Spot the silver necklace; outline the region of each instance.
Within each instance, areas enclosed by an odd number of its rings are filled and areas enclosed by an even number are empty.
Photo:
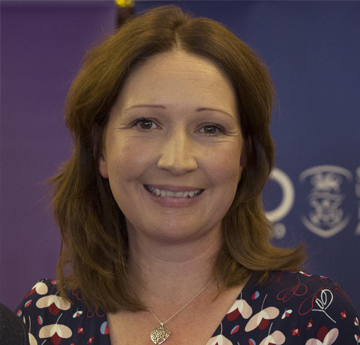
[[[188,306],[193,300],[197,297],[209,286],[212,281],[212,279],[183,306],[171,316],[166,320],[163,323],[147,305],[134,289],[134,292],[150,312],[160,324],[160,327],[153,329],[150,334],[150,338],[155,345],[159,345],[165,342],[169,336],[170,336],[171,332],[166,326],[165,328],[165,323],[169,322],[172,319]]]

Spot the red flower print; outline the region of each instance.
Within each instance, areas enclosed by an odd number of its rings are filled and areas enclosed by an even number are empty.
[[[289,275],[283,272],[274,272],[269,278],[265,285],[265,286],[270,287],[277,284],[283,285],[287,285],[292,283],[292,277]]]
[[[294,336],[300,336],[300,332],[298,328],[295,328],[291,330],[291,334]]]
[[[318,331],[316,339],[312,338],[307,341],[305,345],[329,345],[333,344],[338,337],[340,331],[336,328],[334,328],[329,331],[327,327],[326,326],[322,326]]]
[[[97,310],[94,312],[92,312],[88,311],[87,314],[87,318],[91,318],[95,316],[95,313],[99,318],[100,316],[100,318],[105,316],[106,314],[103,312],[99,311],[99,309],[95,309]]]
[[[283,345],[286,339],[283,333],[282,332],[277,330],[270,334],[271,330],[273,324],[272,323],[269,329],[268,335],[265,339],[264,338],[260,344],[261,345]]]
[[[206,345],[232,345],[232,342],[222,335],[221,334],[212,338],[208,341]]]
[[[46,284],[42,282],[38,282],[38,283],[34,285],[30,292],[25,296],[26,299],[33,294],[36,293],[40,295],[44,295],[48,292],[48,288]]]
[[[307,330],[311,329],[313,325],[313,321],[314,320],[310,319],[307,326]]]
[[[297,278],[298,280],[298,284],[287,288],[281,291],[277,296],[278,300],[285,302],[289,301],[292,297],[297,296],[302,296],[306,294],[308,290],[305,284],[300,283],[300,280],[298,276]]]
[[[50,296],[45,296],[41,298],[36,302],[36,306],[39,308],[48,308],[50,313],[53,315],[57,315],[58,314],[60,310],[66,310],[70,309],[71,305],[68,301],[65,300],[61,297],[54,295],[48,295]]]
[[[257,327],[262,330],[263,330],[268,326],[269,322],[269,320],[274,319],[280,314],[279,309],[275,307],[268,307],[264,309],[263,308],[264,303],[267,296],[268,295],[266,295],[263,302],[262,309],[262,310],[253,316],[251,318],[248,322],[245,328],[245,332],[249,332],[253,330]]]
[[[62,313],[56,322],[56,324],[52,324],[42,327],[39,332],[39,337],[42,338],[50,338],[52,344],[55,345],[59,345],[62,339],[64,338],[68,339],[72,336],[72,332],[70,328],[65,325],[59,324],[58,325],[59,320],[63,314]]]
[[[78,299],[79,301],[83,300],[80,289],[76,289],[78,290],[73,290],[72,293],[73,297],[74,295],[77,301]]]
[[[285,310],[281,318],[282,319],[284,319],[290,317],[290,316],[292,312],[292,310],[290,309],[286,310]]]
[[[226,317],[228,321],[232,321],[236,320],[239,315],[242,315],[243,318],[247,319],[251,316],[252,312],[252,308],[250,306],[245,300],[241,299],[239,299],[234,303],[228,312]]]
[[[79,312],[78,307],[76,311],[73,315],[73,318],[76,318],[81,316],[83,312],[84,311],[80,311]]]

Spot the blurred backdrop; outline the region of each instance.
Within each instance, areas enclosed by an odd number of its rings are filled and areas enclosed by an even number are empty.
[[[133,8],[119,9],[112,0],[43,1],[1,1],[1,169],[0,222],[1,302],[13,309],[39,278],[55,278],[55,268],[60,246],[60,238],[49,207],[48,188],[44,183],[71,154],[71,138],[63,123],[63,107],[67,91],[81,64],[82,57],[89,47],[99,42],[131,13],[142,11],[150,7],[172,3],[201,16],[210,17],[223,23],[260,54],[268,66],[276,87],[277,100],[274,112],[272,130],[277,148],[277,166],[264,193],[264,203],[269,217],[274,223],[274,243],[283,246],[295,246],[302,242],[306,243],[308,252],[307,273],[321,274],[341,283],[359,310],[360,306],[360,94],[360,2],[354,1],[136,1]],[[119,4],[131,3],[119,0]]]

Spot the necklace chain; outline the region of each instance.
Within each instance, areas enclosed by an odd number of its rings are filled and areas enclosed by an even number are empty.
[[[184,305],[177,311],[165,321],[163,323],[147,305],[143,300],[137,293],[134,288],[135,295],[136,294],[142,302],[150,312],[160,324],[162,328],[167,322],[168,322],[181,312],[183,310],[197,297],[211,284],[212,280],[211,280],[199,291]]]

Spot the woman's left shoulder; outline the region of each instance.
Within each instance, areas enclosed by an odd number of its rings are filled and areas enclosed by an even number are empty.
[[[312,339],[320,341],[313,344],[323,344],[327,338],[326,344],[360,344],[360,338],[359,315],[350,299],[345,292],[341,285],[324,276],[318,275],[312,275],[302,272],[277,271],[279,272],[272,272],[266,282],[259,287],[263,294],[267,295],[267,304],[278,308],[281,316],[280,320],[288,319],[290,321],[292,332],[295,336],[307,334],[307,339]]]
[[[212,338],[207,345],[211,345],[222,342],[222,344],[236,344],[243,343],[255,345],[276,344],[309,345],[360,345],[360,338],[359,315],[351,301],[340,284],[335,283],[326,277],[317,275],[310,275],[303,272],[272,271],[265,282],[260,283],[255,275],[250,279],[228,312]]]
[[[343,287],[338,283],[325,276],[319,275],[311,275],[302,271],[297,272],[287,271],[271,271],[263,286],[266,288],[273,289],[274,291],[278,290],[282,290],[281,288],[285,286],[287,287],[291,287],[297,291],[302,288],[302,292],[308,293],[312,292],[316,293],[318,290],[329,289],[336,293],[342,298],[349,299],[344,292]]]
[[[270,298],[275,299],[280,302],[294,304],[299,304],[299,312],[301,315],[306,314],[309,308],[317,307],[322,308],[337,307],[342,308],[346,306],[355,309],[350,299],[345,292],[341,284],[335,282],[327,277],[319,275],[311,275],[304,272],[277,271],[271,272],[266,282],[262,285],[262,289],[267,292]]]

